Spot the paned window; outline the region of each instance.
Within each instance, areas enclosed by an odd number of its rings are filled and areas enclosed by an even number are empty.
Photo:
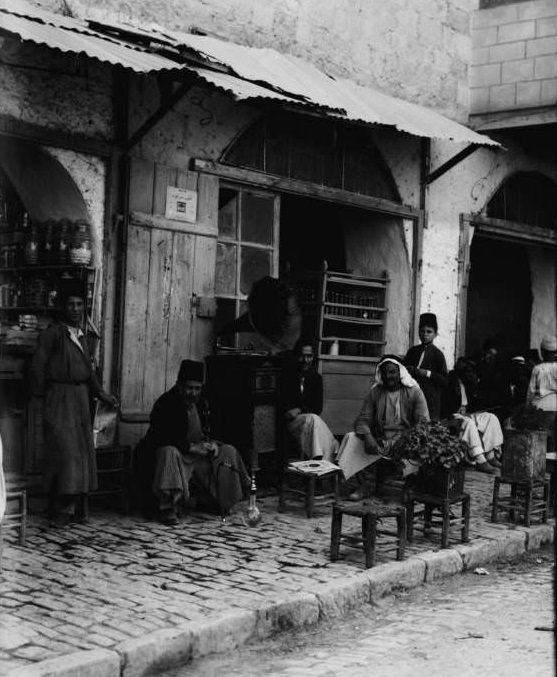
[[[218,234],[215,281],[215,294],[217,298],[216,333],[247,310],[247,299],[253,283],[267,275],[276,276],[278,271],[278,215],[279,198],[275,195],[246,188],[222,185],[219,192]],[[252,336],[231,335],[221,336],[221,345],[243,347]]]

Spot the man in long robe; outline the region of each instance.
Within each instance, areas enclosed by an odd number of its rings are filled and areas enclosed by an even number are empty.
[[[361,410],[354,423],[354,431],[347,434],[342,441],[339,453],[338,462],[346,479],[356,475],[379,459],[400,434],[404,430],[408,429],[420,422],[429,420],[427,404],[423,393],[417,383],[409,374],[407,370],[396,356],[384,356],[378,365],[374,383],[363,401]],[[357,491],[349,497],[358,501],[362,496],[362,491]]]
[[[227,514],[232,506],[243,498],[250,483],[250,479],[239,453],[233,446],[209,439],[205,424],[205,413],[201,394],[204,377],[204,364],[185,359],[181,365],[175,386],[165,393],[156,401],[151,414],[149,431],[136,449],[135,469],[140,490],[154,497],[160,520],[163,524],[174,525],[178,523],[178,508],[180,503],[191,498],[191,490],[194,485],[198,494],[222,515]]]
[[[500,453],[503,442],[503,434],[499,420],[494,413],[482,410],[481,405],[481,400],[476,396],[477,376],[474,363],[464,358],[459,358],[454,368],[449,375],[449,385],[445,399],[445,415],[447,419],[451,419],[458,423],[460,428],[460,437],[466,443],[468,450],[468,461],[479,471],[492,474],[495,467],[500,467],[501,464],[497,457]]]
[[[90,404],[90,394],[115,406],[116,399],[104,392],[94,372],[85,335],[81,327],[85,309],[82,285],[69,283],[62,290],[61,298],[64,315],[62,320],[47,327],[40,335],[37,349],[31,363],[30,369],[31,395],[42,400],[46,451],[44,478],[45,489],[50,495],[49,510],[56,525],[61,526],[75,519],[78,499],[97,488],[97,475]]]
[[[283,375],[282,402],[287,431],[299,449],[301,459],[323,459],[327,461],[334,461],[338,449],[338,443],[327,425],[320,416],[323,408],[323,383],[322,378],[315,368],[315,358],[312,343],[301,341],[295,353],[295,359],[290,361],[287,365]]]

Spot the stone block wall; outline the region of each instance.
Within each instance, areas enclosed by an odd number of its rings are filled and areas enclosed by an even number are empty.
[[[353,79],[361,84],[373,86],[385,92],[434,109],[462,122],[467,120],[469,105],[469,66],[471,58],[471,14],[478,0],[352,0],[181,0],[66,0],[75,15],[133,22],[145,27],[153,23],[182,31],[195,27],[228,40],[249,46],[269,47],[304,58],[331,75]],[[38,4],[56,10],[60,10],[61,0],[34,0]]]
[[[526,2],[516,2],[487,9],[480,9],[474,13],[472,34],[473,46],[473,59],[471,69],[471,112],[476,114],[544,106],[554,106],[557,102],[557,2],[553,0],[530,0]]]

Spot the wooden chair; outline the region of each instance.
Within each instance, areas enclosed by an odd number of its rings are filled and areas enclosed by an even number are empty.
[[[87,520],[89,513],[89,498],[112,496],[119,497],[123,514],[127,516],[130,512],[131,471],[132,463],[132,448],[127,445],[116,445],[96,449],[98,488],[88,496],[84,497],[82,508],[82,517]]]
[[[396,550],[396,559],[401,561],[404,557],[406,541],[406,510],[403,506],[386,504],[374,499],[365,499],[359,502],[343,501],[337,501],[333,506],[331,530],[330,558],[332,562],[338,561],[341,542],[351,547],[363,546],[366,568],[370,568],[374,565],[377,543],[377,536],[389,535],[395,537],[395,545],[389,545],[383,544],[381,549],[385,552]],[[343,514],[361,518],[361,530],[342,533]],[[377,527],[377,522],[387,518],[395,518],[397,527],[395,531]]]
[[[549,490],[550,482],[548,477],[541,480],[524,480],[518,481],[504,476],[502,477],[495,477],[493,495],[491,518],[492,522],[497,523],[500,511],[507,512],[511,522],[515,523],[523,517],[525,527],[530,526],[532,518],[540,516],[543,524],[547,522],[549,506]],[[510,485],[510,495],[502,497],[500,491],[502,485]]]
[[[27,494],[26,490],[18,490],[16,491],[7,491],[6,498],[7,499],[6,512],[0,524],[0,571],[2,566],[3,532],[8,529],[19,529],[19,545],[25,546],[26,542],[26,533],[28,509],[27,504]],[[16,512],[12,512],[11,507],[16,501],[18,505]]]
[[[407,533],[407,541],[412,542],[415,522],[423,516],[423,535],[429,535],[434,528],[441,526],[441,548],[449,548],[450,528],[456,526],[460,528],[462,542],[469,542],[470,494],[463,492],[451,497],[441,497],[416,491],[410,488],[407,492],[407,516],[408,520]],[[459,503],[463,506],[461,516],[454,516],[451,511],[451,506]],[[418,503],[423,504],[423,509],[416,512],[414,507]],[[440,520],[434,518],[434,512],[440,513]]]

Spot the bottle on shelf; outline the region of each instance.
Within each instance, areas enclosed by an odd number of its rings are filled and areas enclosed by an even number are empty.
[[[57,263],[60,265],[64,265],[68,264],[69,260],[70,233],[71,227],[71,222],[67,219],[61,219],[58,225],[57,252]]]
[[[24,244],[24,263],[27,265],[37,265],[39,262],[39,252],[40,246],[39,229],[37,223],[33,222],[30,226]]]
[[[42,262],[45,265],[51,265],[55,263],[54,257],[55,251],[55,227],[54,220],[50,219],[45,222],[43,231],[44,233],[43,247],[42,249],[43,253]]]
[[[71,264],[87,266],[91,262],[92,254],[91,238],[87,221],[80,220],[75,223],[74,230],[70,241],[69,256]]]

